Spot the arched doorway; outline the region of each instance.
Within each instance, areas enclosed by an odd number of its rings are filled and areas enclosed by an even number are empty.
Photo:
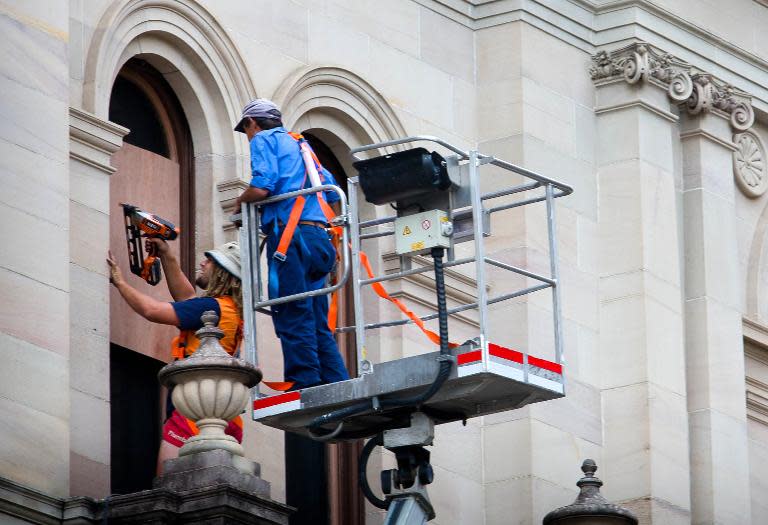
[[[188,277],[194,275],[194,216],[192,160],[193,154],[189,126],[176,96],[161,74],[152,66],[139,58],[133,58],[122,67],[113,84],[108,119],[130,129],[123,146],[112,158],[112,164],[117,170],[110,179],[110,247],[130,283],[139,290],[159,300],[171,300],[164,281],[153,288],[129,271],[123,211],[120,203],[129,203],[156,214],[181,227],[182,235],[170,245]],[[112,489],[116,494],[150,488],[154,474],[164,400],[156,379],[157,372],[169,359],[169,343],[176,334],[174,328],[150,323],[134,313],[113,289],[110,298],[110,372]]]

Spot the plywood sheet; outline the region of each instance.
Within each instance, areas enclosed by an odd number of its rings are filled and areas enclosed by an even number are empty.
[[[178,225],[180,218],[180,188],[179,163],[129,144],[124,144],[120,151],[113,155],[112,162],[117,169],[110,179],[110,247],[129,283],[140,291],[162,301],[172,301],[165,278],[156,286],[151,286],[137,276],[130,274],[122,208],[119,203],[126,202],[137,206],[143,210],[154,213]],[[116,289],[112,288],[110,298],[110,341],[121,346],[165,362],[170,361],[170,341],[179,333],[175,327],[160,325],[147,321],[134,312],[120,296]],[[170,242],[172,251],[179,257],[179,242]],[[186,235],[192,232],[181,232]]]

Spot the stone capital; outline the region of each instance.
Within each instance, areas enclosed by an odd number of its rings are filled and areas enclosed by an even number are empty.
[[[729,119],[731,126],[735,132],[745,131],[753,125],[755,117],[750,95],[721,80],[706,72],[696,70],[693,66],[646,42],[636,42],[614,51],[601,51],[593,56],[589,74],[597,86],[621,79],[630,84],[649,83],[663,87],[672,103],[685,108],[690,114],[695,115],[711,112],[720,112]]]
[[[70,127],[70,157],[95,168],[107,174],[112,174],[116,169],[110,165],[111,155],[117,151],[122,145],[124,136],[129,133],[128,129],[71,106],[69,111]]]
[[[223,225],[223,230],[226,232],[234,231],[236,229],[234,224],[229,221],[229,216],[240,212],[234,208],[235,200],[243,191],[249,187],[249,183],[239,179],[230,179],[217,184],[218,195],[220,206],[224,213],[226,219]]]

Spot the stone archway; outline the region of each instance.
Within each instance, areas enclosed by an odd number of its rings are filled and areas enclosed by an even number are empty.
[[[242,105],[256,93],[249,73],[235,45],[215,19],[194,0],[116,0],[101,14],[85,57],[81,100],[72,100],[77,115],[95,127],[124,134],[126,130],[109,123],[109,103],[113,85],[119,72],[130,59],[140,58],[158,71],[178,100],[188,123],[194,155],[191,161],[194,180],[195,222],[193,259],[198,259],[202,251],[222,242],[226,235],[218,185],[227,179],[241,179],[248,167],[246,143],[232,132],[232,123],[239,115]],[[79,403],[71,418],[71,428],[89,428],[93,437],[85,438],[75,432],[71,437],[72,451],[97,450],[72,468],[70,475],[86,494],[100,497],[109,493],[109,412],[110,374],[100,374],[91,387],[100,397]],[[94,312],[88,322],[103,328],[104,335],[73,346],[80,360],[72,360],[72,377],[84,374],[82,363],[95,360],[108,370],[109,352],[109,326],[108,285],[100,272],[93,272],[87,303],[103,306]],[[99,239],[88,247],[100,256],[107,251],[107,228],[97,234],[90,230],[87,237]],[[109,156],[119,144],[107,149],[97,141],[94,148],[107,153],[101,172],[109,174],[115,170],[109,165]],[[103,180],[97,186],[102,193],[94,198],[103,203],[109,202],[109,181]],[[76,240],[86,236],[84,232],[73,227],[69,235]],[[104,211],[99,208],[99,224],[109,223]],[[98,403],[99,411],[83,409]]]
[[[300,69],[277,90],[273,99],[282,109],[285,124],[290,127],[296,127],[299,118],[325,118],[335,122],[334,127],[329,129],[350,145],[382,141],[406,135],[405,129],[394,111],[381,94],[366,81],[351,71],[336,67],[310,67]]]
[[[84,73],[82,107],[106,121],[111,87],[121,67],[131,58],[141,58],[160,71],[177,96],[189,121],[195,155],[194,160],[197,212],[199,217],[212,217],[212,221],[198,221],[195,243],[197,252],[223,241],[225,219],[217,186],[228,180],[244,178],[248,171],[247,144],[232,133],[232,122],[236,120],[244,103],[254,97],[256,92],[249,73],[236,46],[216,20],[194,0],[122,0],[115,3],[102,15],[87,54]]]

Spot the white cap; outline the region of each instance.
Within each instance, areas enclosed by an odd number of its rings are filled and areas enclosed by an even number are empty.
[[[232,275],[238,279],[241,279],[241,274],[240,251],[238,243],[233,241],[224,244],[212,250],[206,251],[205,255],[210,258],[216,263]]]

